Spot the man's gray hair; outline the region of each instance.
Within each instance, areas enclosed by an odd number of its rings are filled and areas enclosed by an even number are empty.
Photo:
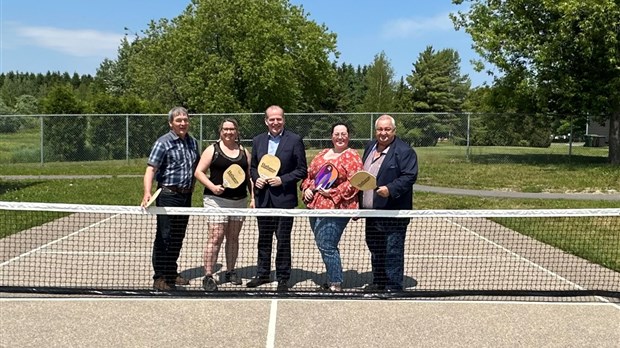
[[[375,124],[375,128],[377,128],[377,123],[378,125],[379,120],[385,119],[389,119],[392,127],[393,128],[395,129],[396,127],[396,123],[393,117],[389,115],[385,114],[376,119]]]
[[[172,122],[175,117],[180,115],[183,114],[188,116],[188,112],[186,108],[182,107],[175,107],[171,109],[168,114],[168,121],[171,122]]]

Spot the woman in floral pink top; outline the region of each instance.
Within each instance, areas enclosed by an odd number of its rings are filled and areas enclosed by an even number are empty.
[[[336,123],[332,128],[332,138],[333,148],[324,149],[313,159],[308,169],[308,176],[302,183],[300,187],[303,193],[303,200],[309,209],[358,209],[358,190],[350,185],[349,178],[358,171],[362,170],[363,166],[359,153],[355,150],[348,147],[349,139],[348,127],[342,123]],[[310,217],[310,224],[315,237],[315,241],[325,264],[327,271],[328,283],[325,287],[331,291],[342,291],[343,274],[341,260],[338,245],[344,230],[350,218],[346,217]],[[333,166],[337,171],[329,171]]]

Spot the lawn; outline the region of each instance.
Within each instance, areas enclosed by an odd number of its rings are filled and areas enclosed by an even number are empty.
[[[0,133],[0,164],[11,164],[21,162],[31,162],[40,163],[40,137],[38,129],[29,129],[22,132],[16,133]]]

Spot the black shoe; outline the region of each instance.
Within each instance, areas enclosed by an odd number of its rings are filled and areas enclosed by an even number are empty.
[[[361,289],[365,292],[381,292],[385,291],[385,286],[372,283],[374,284],[368,284],[366,285]]]
[[[257,287],[264,284],[269,283],[270,281],[269,277],[255,277],[249,281],[246,285],[248,288],[252,288]]]
[[[161,277],[154,280],[153,287],[155,290],[162,291],[169,291],[176,290],[174,283],[171,284],[166,282],[165,278]]]
[[[278,283],[277,287],[277,291],[281,292],[284,291],[288,291],[289,287],[288,288],[288,284],[286,280],[279,280]]]
[[[242,281],[241,277],[238,276],[235,270],[231,270],[231,271],[226,272],[225,277],[226,282],[229,282],[234,285],[241,285],[242,283]]]
[[[216,291],[218,290],[217,285],[214,279],[211,275],[208,275],[204,277],[203,282],[203,288],[207,291]]]

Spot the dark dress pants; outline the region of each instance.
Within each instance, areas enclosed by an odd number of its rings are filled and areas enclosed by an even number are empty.
[[[275,263],[277,281],[287,281],[290,279],[291,267],[291,233],[293,222],[293,217],[257,217],[258,228],[259,232],[258,241],[258,253],[257,276],[263,278],[269,277],[271,266],[271,259],[273,236],[275,234],[277,241],[276,258]]]
[[[154,279],[164,277],[167,283],[174,283],[178,273],[178,266],[177,261],[179,257],[188,224],[189,215],[157,215],[157,227],[152,256],[152,262],[154,270]],[[192,194],[177,193],[163,190],[157,199],[157,206],[168,207],[191,207],[191,202]]]
[[[373,283],[384,287],[386,290],[399,291],[403,291],[404,275],[404,249],[407,226],[410,220],[406,218],[366,218],[366,242],[371,254],[371,261],[373,276]]]

